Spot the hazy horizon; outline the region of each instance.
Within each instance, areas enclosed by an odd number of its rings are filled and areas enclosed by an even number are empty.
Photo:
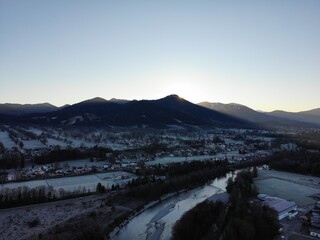
[[[60,2],[32,0],[28,1],[5,0],[0,2],[0,103],[10,103],[31,104],[48,102],[56,106],[75,103],[98,96],[107,99],[158,99],[174,93],[196,104],[203,101],[241,104],[257,110],[266,111],[281,110],[295,112],[320,108],[320,1],[250,1],[233,2],[219,1],[162,1],[158,2],[142,1],[77,1],[73,0]]]

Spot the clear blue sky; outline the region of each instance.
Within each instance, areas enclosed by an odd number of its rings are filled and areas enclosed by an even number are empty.
[[[139,99],[154,99],[175,93],[193,102],[207,101],[228,103],[233,102],[240,103],[256,109],[268,111],[278,109],[297,111],[320,107],[320,0],[221,1],[181,1],[168,0],[154,1],[124,1],[120,0],[108,1],[96,1],[0,0],[0,102],[30,103],[49,102],[58,106],[67,103],[73,103],[98,96],[108,99],[112,98]]]

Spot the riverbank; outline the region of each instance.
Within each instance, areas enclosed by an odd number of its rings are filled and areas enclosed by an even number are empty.
[[[108,239],[113,239],[117,235],[121,228],[126,226],[131,220],[143,212],[147,210],[165,200],[169,199],[169,198],[188,191],[191,189],[184,189],[174,193],[170,193],[163,196],[158,200],[150,202],[144,205],[140,210],[136,212],[126,220],[118,226],[109,234]]]
[[[160,201],[155,201],[144,206],[145,207],[129,218],[122,224],[112,231],[109,235],[109,239],[124,240],[130,236],[130,240],[148,239],[157,240],[166,239],[171,236],[171,230],[176,221],[187,211],[199,203],[209,198],[213,201],[218,200],[228,200],[228,195],[224,193],[227,179],[232,176],[232,171],[222,178],[216,179],[211,183],[204,186],[178,192],[174,194],[170,194]],[[214,182],[216,186],[212,185]]]

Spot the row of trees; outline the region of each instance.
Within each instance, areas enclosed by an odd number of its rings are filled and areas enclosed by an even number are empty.
[[[320,177],[320,152],[316,151],[312,151],[303,149],[302,150],[294,152],[287,151],[283,151],[279,152],[273,154],[270,158],[269,166],[274,169],[284,171],[299,173],[312,175]]]
[[[202,185],[209,182],[215,178],[224,176],[230,169],[224,161],[217,161],[210,167],[202,168],[199,170],[190,168],[186,165],[193,163],[181,164],[186,169],[183,175],[177,173],[166,178],[166,180],[162,180],[154,177],[155,176],[146,176],[136,180],[131,181],[128,185],[131,186],[123,193],[127,196],[132,197],[143,199],[149,201],[158,199],[162,196],[168,193],[175,192],[179,191],[179,190],[191,188]],[[204,161],[202,166],[208,166]],[[170,165],[167,170],[171,168]]]
[[[25,164],[25,159],[23,155],[19,152],[4,152],[0,161],[0,169],[18,168],[23,168]]]
[[[172,177],[183,175],[193,172],[195,172],[206,169],[211,169],[221,167],[228,167],[230,164],[226,161],[223,160],[219,161],[196,161],[184,162],[172,163],[166,166],[160,165],[160,164],[148,169],[144,169],[140,171],[141,175],[154,175]]]
[[[54,200],[81,196],[85,195],[90,194],[90,191],[84,187],[80,187],[73,191],[67,191],[62,188],[56,190],[51,186],[47,186],[43,185],[32,188],[25,186],[20,187],[11,189],[12,188],[5,188],[1,189],[0,194],[0,208],[7,208],[40,203],[54,201]]]
[[[229,203],[215,202],[204,202],[199,204],[194,208],[184,214],[182,218],[176,223],[173,229],[173,240],[188,239],[192,240],[205,239],[223,239],[233,240],[242,239],[251,240],[255,239],[268,240],[273,239],[278,232],[280,226],[274,211],[267,207],[263,206],[259,203],[254,203],[249,201],[256,193],[256,189],[253,183],[253,178],[256,172],[243,171],[239,173],[235,179],[230,178],[228,181],[227,190],[229,193]]]
[[[112,150],[108,148],[95,146],[95,147],[88,149],[81,149],[83,150],[75,149],[57,149],[53,150],[48,153],[34,158],[34,162],[38,164],[45,164],[64,161],[69,160],[92,158],[105,159],[106,157],[106,153],[112,153]]]
[[[7,188],[2,189],[0,192],[0,204],[1,208],[5,208],[18,206],[23,205],[45,202],[50,199],[55,198],[55,192],[52,187],[43,186],[39,186],[34,188],[30,188],[25,186],[22,187],[14,188],[13,189]]]
[[[5,152],[5,148],[2,142],[0,140],[0,154],[3,154]]]

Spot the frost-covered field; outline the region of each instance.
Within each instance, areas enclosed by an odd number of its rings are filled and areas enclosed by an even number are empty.
[[[96,187],[99,182],[108,188],[111,188],[112,184],[118,184],[120,185],[129,181],[136,177],[135,176],[135,175],[126,172],[120,171],[117,172],[101,173],[100,174],[90,175],[71,177],[60,178],[50,179],[47,180],[48,184],[54,188],[56,191],[60,188],[62,188],[67,191],[74,191],[79,189],[80,188],[84,187],[88,190],[93,191],[95,191]],[[127,178],[125,179],[121,179],[122,176],[127,176]]]
[[[93,191],[99,181],[99,178],[95,175],[84,175],[86,176],[81,176],[71,177],[61,178],[49,179],[47,180],[48,184],[54,188],[56,190],[60,190],[58,189],[62,188],[66,191],[74,191],[80,189],[84,187],[88,190]]]
[[[63,141],[58,140],[51,138],[47,138],[47,146],[55,146],[59,145],[62,149],[63,147],[63,149],[69,147],[67,146],[71,146],[69,144]]]
[[[304,206],[313,204],[317,201],[310,196],[314,194],[320,193],[319,185],[313,183],[307,184],[304,179],[309,177],[304,175],[288,173],[284,172],[272,171],[259,171],[259,177],[255,181],[255,183],[258,188],[259,193],[267,194],[268,195],[282,198],[288,200],[296,202],[298,206]],[[310,177],[310,178],[314,179],[314,177]],[[318,181],[320,180],[318,177]]]
[[[157,158],[154,160],[146,162],[147,165],[152,165],[163,164],[174,163],[192,161],[196,161],[212,159],[222,159],[226,157],[228,158],[228,159],[233,157],[238,157],[239,155],[238,151],[232,151],[224,153],[220,153],[213,155],[207,155],[195,156],[181,157],[169,157]]]
[[[29,188],[35,188],[39,186],[48,186],[46,180],[31,180],[33,181],[18,182],[14,182],[10,183],[0,184],[0,188],[1,190],[7,188],[11,188],[11,189],[25,186]]]
[[[43,130],[37,128],[31,127],[27,129],[29,131],[33,133],[38,136],[42,134],[43,132]]]
[[[10,138],[8,132],[4,131],[1,131],[0,129],[0,142],[2,142],[5,148],[9,149],[13,147],[16,147],[16,145]]]
[[[123,144],[111,143],[107,143],[103,144],[103,146],[108,147],[114,150],[123,150],[128,149],[127,145]]]
[[[37,140],[22,140],[24,147],[22,148],[27,149],[33,149],[42,148],[46,148],[46,145],[45,145],[39,141]]]
[[[80,159],[78,160],[62,161],[58,163],[60,167],[65,168],[64,166],[65,166],[66,164],[67,168],[74,167],[78,168],[79,167],[94,167],[92,166],[98,167],[102,167],[107,163],[104,161],[92,162],[88,159]],[[38,166],[43,166],[41,165],[35,165]]]
[[[35,180],[31,181],[19,182],[0,184],[0,190],[7,188],[16,188],[26,186],[30,188],[34,188],[40,186],[51,186],[57,191],[61,188],[67,191],[75,191],[81,189],[86,188],[86,190],[95,191],[96,187],[99,182],[106,187],[109,188],[113,185],[126,183],[136,177],[134,174],[129,173],[122,171],[118,171],[116,172],[112,172],[81,176],[69,177],[57,178],[42,180]]]

